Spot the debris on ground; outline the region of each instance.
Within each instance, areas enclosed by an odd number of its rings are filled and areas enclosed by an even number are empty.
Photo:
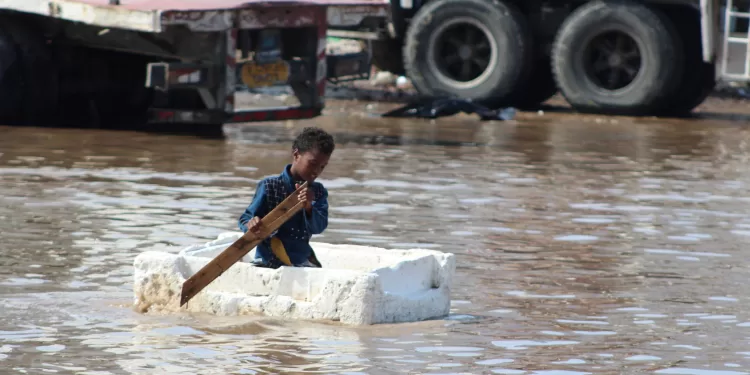
[[[326,87],[326,98],[337,99],[389,102],[406,102],[416,97],[417,94],[407,77],[380,70],[373,66],[368,80],[361,80],[349,82],[329,83]],[[355,53],[359,52],[366,48],[366,44],[360,41],[340,38],[328,37],[326,47],[328,55]]]
[[[435,118],[443,116],[451,116],[460,112],[479,115],[482,120],[498,120],[505,121],[513,119],[516,113],[515,108],[502,108],[493,110],[481,105],[466,99],[444,98],[423,98],[412,102],[404,106],[388,112],[382,115],[382,117],[402,117]]]

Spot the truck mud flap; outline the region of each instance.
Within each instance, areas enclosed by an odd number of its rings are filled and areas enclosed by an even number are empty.
[[[215,74],[209,65],[178,63],[170,63],[159,62],[147,64],[147,70],[146,87],[152,88],[162,91],[166,91],[172,88],[211,88],[215,83]]]

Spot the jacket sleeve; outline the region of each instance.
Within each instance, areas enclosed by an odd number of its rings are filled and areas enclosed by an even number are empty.
[[[321,184],[315,188],[320,189],[320,193],[316,193],[316,199],[313,203],[312,212],[309,214],[305,214],[308,230],[313,234],[320,234],[327,228],[328,222],[328,192]]]
[[[248,232],[247,223],[256,216],[263,218],[267,214],[266,195],[266,190],[264,181],[260,181],[257,186],[253,200],[240,217],[238,221],[239,229],[244,232]]]

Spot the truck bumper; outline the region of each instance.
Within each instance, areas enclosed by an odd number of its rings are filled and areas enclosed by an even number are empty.
[[[231,94],[232,106],[222,106],[221,96],[225,91],[223,66],[215,64],[197,64],[162,62],[148,64],[146,86],[164,94],[174,90],[195,90],[201,97],[205,108],[166,108],[154,107],[149,110],[149,123],[182,123],[215,124],[268,121],[312,118],[320,115],[324,104],[323,98],[326,80],[335,83],[369,78],[371,63],[369,51],[341,55],[325,56],[322,72],[313,69],[317,62],[312,59],[294,60],[277,62],[266,67],[250,62],[235,64],[233,70],[234,85]],[[310,93],[314,98],[303,103],[299,106],[269,107],[250,110],[240,110],[234,102],[234,97],[245,91],[252,91],[260,80],[271,81],[277,86],[290,85]],[[314,80],[319,76],[323,77],[322,83]],[[279,77],[283,77],[283,81],[278,81]]]

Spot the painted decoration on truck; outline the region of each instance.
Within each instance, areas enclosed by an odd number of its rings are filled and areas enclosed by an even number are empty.
[[[290,68],[288,63],[282,60],[269,63],[261,63],[249,62],[242,65],[241,70],[241,78],[243,83],[249,87],[252,88],[264,87],[287,83],[290,73]]]

